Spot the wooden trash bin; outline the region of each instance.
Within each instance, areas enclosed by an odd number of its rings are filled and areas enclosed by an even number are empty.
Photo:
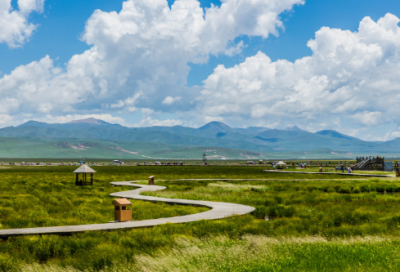
[[[396,177],[400,177],[400,171],[396,171]]]
[[[321,166],[319,169],[320,174],[321,173],[323,172],[323,168]]]
[[[149,178],[149,182],[148,185],[155,185],[154,178],[154,176],[150,176]]]
[[[127,221],[131,221],[132,219],[132,204],[128,199],[124,198],[120,199],[115,199],[113,202],[113,203],[115,207],[115,221],[122,222]]]

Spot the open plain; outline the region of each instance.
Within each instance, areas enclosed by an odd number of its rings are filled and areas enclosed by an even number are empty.
[[[204,220],[180,224],[164,224],[149,228],[108,231],[90,231],[76,234],[9,237],[0,242],[0,269],[4,271],[250,271],[358,271],[386,271],[399,269],[400,229],[400,183],[394,178],[373,178],[354,176],[273,173],[264,172],[265,167],[193,166],[120,166],[94,167],[96,171],[94,186],[75,186],[73,173],[74,167],[62,166],[24,167],[14,166],[1,170],[0,201],[1,229],[25,228],[108,223],[113,220],[112,193],[119,192],[125,187],[112,187],[110,182],[126,180],[140,180],[144,185],[148,176],[155,175],[157,185],[167,187],[167,190],[141,193],[149,196],[178,199],[234,203],[255,207],[254,213],[215,220]],[[206,207],[174,205],[133,200],[133,220],[157,219],[206,212]]]

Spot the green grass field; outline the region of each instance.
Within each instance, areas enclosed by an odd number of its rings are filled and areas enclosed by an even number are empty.
[[[379,175],[395,176],[394,172],[385,171],[371,170],[355,170],[351,173],[356,174]],[[294,167],[289,165],[289,169],[283,169],[283,171],[307,172],[319,172],[319,167],[314,167],[300,168],[296,166]],[[325,167],[322,167],[324,172],[337,173],[342,173],[342,171],[340,170],[336,170],[335,167],[323,166]],[[269,169],[269,170],[273,170],[273,167],[269,166],[265,167]],[[347,173],[347,170],[345,169],[344,173]]]
[[[105,223],[114,220],[112,205],[113,198],[108,195],[114,192],[128,190],[129,188],[111,186],[106,175],[99,175],[96,179],[94,186],[75,186],[71,167],[61,169],[63,172],[49,172],[57,169],[47,167],[43,169],[26,169],[22,172],[0,170],[1,179],[0,188],[0,229],[40,227]],[[206,211],[206,208],[194,207],[173,206],[166,204],[137,201],[133,201],[133,220],[140,220],[176,216]]]
[[[329,175],[265,173],[262,167],[96,167],[94,187],[75,187],[74,167],[0,167],[0,217],[1,229],[14,228],[79,224],[101,223],[113,220],[113,208],[109,194],[130,188],[110,186],[109,181],[146,180],[148,176],[155,175],[157,184],[167,186],[168,190],[145,194],[165,197],[230,202],[254,206],[256,210],[252,214],[211,221],[202,221],[184,224],[170,224],[143,229],[80,233],[69,236],[50,235],[13,237],[0,242],[0,270],[7,271],[269,271],[391,271],[400,269],[400,179],[390,178],[370,178]],[[202,212],[205,208],[134,201],[133,210],[134,220],[172,216]],[[262,179],[266,180],[224,181],[216,179]],[[195,179],[192,181],[183,181],[179,179]]]

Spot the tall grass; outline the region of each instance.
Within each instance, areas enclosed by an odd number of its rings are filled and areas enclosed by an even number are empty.
[[[60,168],[43,168],[41,172],[36,171],[30,172],[25,169],[21,172],[16,172],[17,168],[13,168],[14,172],[9,170],[0,172],[0,229],[40,227],[100,223],[106,223],[114,220],[114,210],[112,202],[114,198],[110,197],[110,193],[132,189],[132,187],[114,187],[109,183],[114,179],[113,175],[101,174],[95,180],[94,186],[75,186],[73,173],[47,172],[56,170],[65,170]],[[133,220],[139,220],[178,216],[206,211],[207,209],[202,207],[171,205],[163,203],[155,203],[140,201],[132,201],[133,205],[132,214]],[[129,180],[128,176],[124,177]]]
[[[168,191],[149,192],[144,194],[163,197],[238,203],[257,207],[252,216],[258,219],[250,224],[248,231],[255,234],[274,235],[322,235],[327,237],[336,236],[367,235],[398,233],[398,227],[400,223],[400,192],[400,184],[395,180],[363,179],[361,180],[333,180],[281,181],[241,181],[236,183],[230,182],[195,181],[185,184],[178,181],[168,181],[160,183],[169,187]]]
[[[321,179],[321,175],[286,175],[262,172],[258,167],[98,167],[94,187],[75,187],[72,167],[13,167],[0,170],[0,221],[3,228],[18,226],[41,226],[78,223],[96,223],[112,220],[113,212],[109,193],[131,188],[109,186],[111,181],[144,180],[151,175],[155,175],[158,184],[167,186],[168,190],[152,193],[151,195],[179,198],[231,202],[255,206],[257,210],[253,214],[212,221],[201,221],[184,224],[168,224],[145,229],[137,229],[106,232],[90,232],[64,236],[50,235],[13,237],[0,242],[0,271],[129,271],[234,271],[375,270],[397,270],[400,227],[400,184],[394,179],[358,179],[330,175],[331,180]],[[197,212],[204,208],[137,202],[134,207],[134,212],[144,210],[142,214],[134,214],[135,219],[156,218]],[[270,179],[262,181],[213,181],[217,179]],[[191,177],[194,181],[171,180]],[[212,180],[195,180],[207,178]]]
[[[245,235],[239,239],[233,239],[226,236],[216,236],[203,239],[193,238],[178,238],[173,250],[157,250],[152,254],[141,254],[133,257],[132,262],[120,263],[115,263],[111,266],[102,268],[102,271],[141,271],[145,272],[152,271],[228,271],[337,271],[396,271],[400,269],[399,253],[400,245],[399,238],[370,236],[362,238],[338,239],[327,240],[323,237],[285,238],[270,238],[262,236]],[[23,271],[62,271],[67,272],[80,271],[71,267],[61,267],[54,264],[41,265],[36,264],[22,266]]]

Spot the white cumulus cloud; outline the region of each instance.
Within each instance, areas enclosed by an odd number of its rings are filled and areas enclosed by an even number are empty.
[[[46,56],[40,60],[15,68],[12,72],[0,78],[0,113],[18,120],[25,116],[83,116],[100,112],[129,114],[135,112],[144,116],[141,124],[154,125],[198,124],[210,120],[221,120],[238,126],[293,124],[314,130],[328,128],[330,124],[357,137],[359,132],[367,135],[363,127],[373,128],[383,123],[399,127],[400,108],[396,105],[400,97],[400,37],[399,18],[389,13],[376,22],[367,16],[362,20],[357,31],[352,31],[322,27],[307,44],[313,54],[292,62],[285,60],[272,61],[265,53],[260,52],[230,69],[220,65],[204,82],[204,86],[186,87],[191,63],[205,63],[211,55],[224,54],[228,56],[239,53],[246,46],[240,38],[244,35],[266,38],[270,35],[278,35],[283,25],[279,17],[281,13],[305,2],[301,0],[223,0],[219,6],[202,9],[198,0],[176,0],[170,9],[166,0],[126,0],[119,12],[95,11],[87,21],[82,40],[92,47],[83,53],[73,56],[63,68],[56,67],[50,57]],[[11,10],[10,0],[0,0],[0,41],[12,46],[22,45],[36,27],[26,21],[30,12],[43,10],[43,0],[18,0],[19,10]],[[12,26],[6,27],[1,22],[18,22]],[[395,130],[389,135],[397,135]]]
[[[37,26],[29,22],[28,19],[29,15],[34,11],[39,12],[43,12],[44,0],[18,0],[18,10],[13,10],[11,4],[11,0],[0,0],[0,43],[6,43],[9,47],[13,48],[18,47],[25,43],[26,40],[29,39],[33,32]]]
[[[181,97],[173,97],[170,96],[166,97],[162,103],[168,105],[170,105],[177,101],[180,101],[181,99]]]
[[[314,39],[307,42],[313,54],[293,62],[285,60],[272,61],[268,56],[261,52],[252,57],[247,58],[244,62],[231,68],[218,66],[204,82],[204,88],[198,98],[200,102],[198,110],[209,116],[222,117],[245,121],[249,119],[268,120],[278,120],[284,123],[296,123],[308,128],[311,121],[316,128],[326,123],[333,124],[335,119],[339,118],[345,130],[350,126],[372,126],[384,123],[399,123],[400,108],[397,104],[400,94],[400,36],[399,19],[390,13],[375,22],[368,16],[361,21],[357,32],[324,27],[317,31]]]
[[[76,120],[80,120],[84,119],[93,118],[105,121],[109,123],[116,124],[122,124],[126,125],[126,121],[122,118],[120,117],[116,117],[109,114],[92,114],[82,115],[76,114],[72,115],[68,114],[69,115],[62,116],[58,116],[46,115],[45,117],[39,118],[35,118],[36,121],[52,123],[67,123]],[[30,118],[24,120],[25,122],[31,120]]]
[[[184,123],[180,120],[172,119],[161,120],[157,119],[153,119],[153,118],[149,116],[142,119],[137,126],[141,127],[145,127],[150,126],[148,127],[155,126],[174,126],[181,125]]]
[[[205,63],[211,54],[224,54],[231,55],[239,52],[244,45],[242,41],[234,41],[242,35],[268,37],[271,33],[277,35],[282,25],[278,14],[290,9],[296,4],[302,4],[304,0],[224,0],[220,7],[214,6],[204,10],[198,0],[176,0],[170,9],[166,0],[129,0],[124,2],[120,12],[105,12],[97,9],[88,20],[82,38],[91,48],[81,54],[73,56],[63,69],[55,67],[51,58],[47,56],[40,60],[17,68],[9,74],[0,79],[0,104],[13,100],[19,101],[5,111],[11,114],[51,114],[56,116],[77,112],[81,113],[100,110],[132,112],[144,108],[152,108],[158,111],[186,111],[193,108],[194,98],[197,93],[195,88],[186,88],[186,80],[190,69],[188,63]],[[20,9],[19,16],[33,10],[40,10],[43,0],[20,0]]]

